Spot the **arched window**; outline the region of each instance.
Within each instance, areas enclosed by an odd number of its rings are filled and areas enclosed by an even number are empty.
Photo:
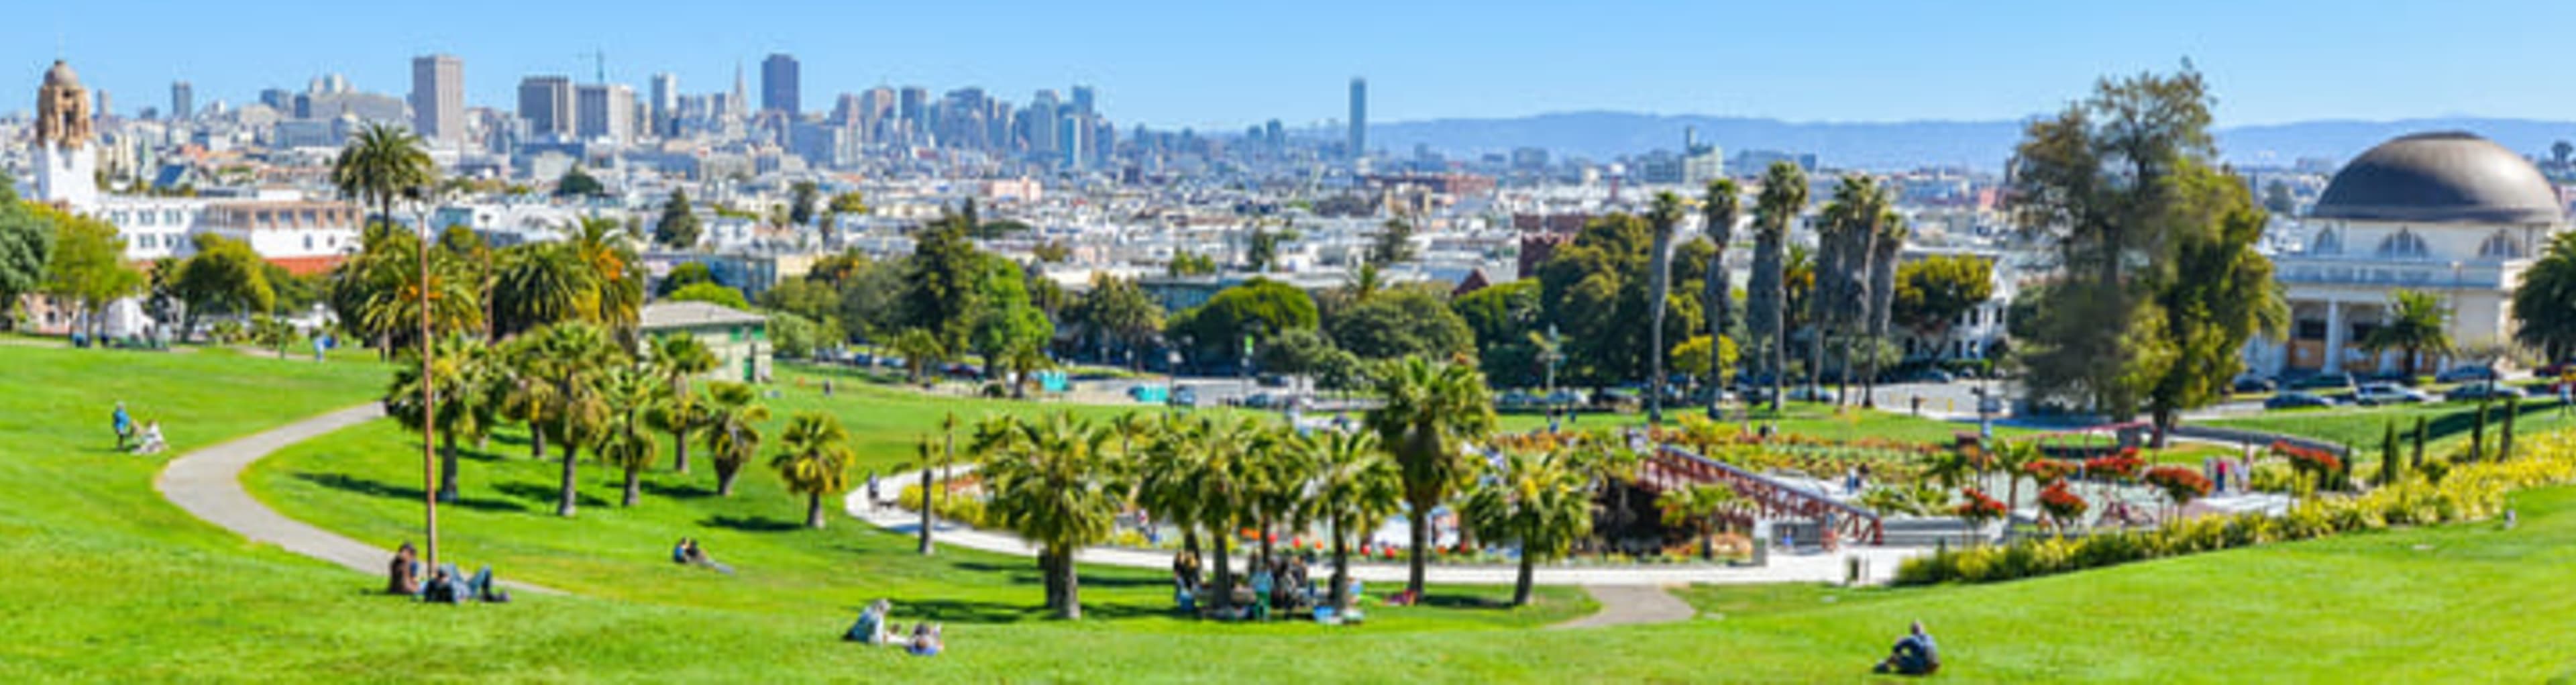
[[[2508,232],[2500,230],[2482,243],[2478,253],[2481,258],[2500,259],[2509,259],[2525,257],[2525,252],[2522,243]]]
[[[2332,227],[2328,227],[2318,232],[2312,242],[2309,252],[2316,255],[2336,255],[2341,253],[2342,249],[2339,231]]]
[[[2426,256],[2428,251],[2425,242],[2409,230],[2401,229],[2399,232],[2383,240],[2377,248],[2377,254],[2382,257],[2419,258]]]

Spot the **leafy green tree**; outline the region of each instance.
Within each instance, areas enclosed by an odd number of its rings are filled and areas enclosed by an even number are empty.
[[[840,330],[836,321],[818,322],[789,312],[772,312],[767,315],[767,329],[769,340],[778,356],[785,358],[810,358],[819,350],[836,345],[839,339]]]
[[[1067,412],[1056,412],[1036,420],[1010,420],[1003,436],[986,450],[979,470],[992,492],[986,513],[998,524],[1039,545],[1041,570],[1047,575],[1048,605],[1064,620],[1080,620],[1081,608],[1075,551],[1107,539],[1124,500],[1125,488],[1112,476],[1115,454],[1107,447],[1112,432],[1085,420],[1075,419]]]
[[[973,351],[984,358],[988,374],[997,374],[1012,351],[1024,347],[1042,351],[1054,334],[1053,324],[1031,299],[1019,267],[1006,259],[988,254],[984,262],[984,275],[973,284],[978,293],[969,312],[971,318],[967,341]]]
[[[605,196],[607,187],[576,163],[566,171],[558,180],[554,194],[557,198],[583,198]]]
[[[1318,324],[1319,316],[1313,299],[1304,292],[1287,284],[1261,277],[1220,291],[1203,305],[1184,312],[1168,322],[1173,339],[1188,338],[1195,354],[1202,359],[1221,358],[1230,359],[1232,354],[1240,354],[1246,335],[1258,338],[1294,329],[1314,329]]]
[[[701,338],[690,334],[672,334],[652,339],[648,344],[647,367],[663,388],[663,393],[657,397],[658,409],[649,417],[657,429],[672,434],[674,469],[680,473],[690,472],[689,446],[706,421],[703,398],[692,389],[692,381],[712,371],[720,362]]]
[[[1366,262],[1375,265],[1391,265],[1411,261],[1416,257],[1416,250],[1411,241],[1416,230],[1411,223],[1401,218],[1394,218],[1387,221],[1374,233],[1366,254]]]
[[[1785,378],[1788,335],[1789,288],[1787,268],[1788,235],[1807,205],[1808,185],[1805,173],[1797,164],[1776,161],[1767,169],[1757,195],[1753,228],[1756,241],[1748,307],[1748,330],[1756,350],[1769,350],[1759,367],[1769,380],[1773,412],[1780,410],[1781,386]]]
[[[1700,484],[1665,490],[1656,498],[1656,505],[1665,525],[1689,529],[1700,542],[1703,559],[1714,559],[1713,536],[1721,530],[1722,516],[1741,499],[1732,488],[1724,485]]]
[[[115,227],[95,218],[65,212],[48,205],[25,205],[37,219],[51,225],[53,247],[45,266],[45,280],[41,292],[76,305],[86,331],[93,336],[104,335],[104,322],[99,313],[116,300],[139,292],[145,284],[145,275],[124,261],[124,249]]]
[[[815,322],[838,321],[840,313],[839,295],[829,284],[807,279],[783,279],[761,293],[756,302],[763,309],[793,314]],[[840,333],[836,329],[835,338]]]
[[[1919,335],[1934,336],[1945,332],[1963,315],[1993,298],[1993,265],[1990,260],[1970,255],[1935,255],[1901,265],[1896,273],[1892,311],[1894,322]]]
[[[801,495],[807,498],[806,525],[814,529],[824,529],[826,522],[822,502],[825,495],[837,493],[847,488],[847,469],[856,456],[849,444],[849,435],[835,416],[819,412],[803,412],[793,416],[781,436],[781,452],[772,457],[771,466],[778,472],[791,494]]]
[[[906,299],[910,294],[909,268],[906,264],[892,261],[878,262],[861,262],[836,288],[839,301],[839,319],[845,335],[852,339],[885,341],[892,338],[907,327]]]
[[[716,282],[713,271],[709,266],[701,262],[686,262],[673,266],[670,272],[657,284],[656,295],[667,298],[674,292],[685,287],[698,284]]]
[[[608,370],[601,380],[600,389],[602,397],[611,410],[609,423],[599,435],[595,452],[602,461],[623,469],[623,486],[620,507],[632,507],[640,500],[640,473],[651,465],[660,450],[653,431],[660,429],[650,415],[670,389],[650,372],[629,366],[621,366]]]
[[[966,213],[954,214],[916,234],[915,251],[909,261],[909,282],[902,299],[903,327],[931,331],[946,349],[966,349],[984,283],[991,269],[986,257],[969,241],[966,231],[973,221],[970,204]]]
[[[1524,279],[1477,290],[1452,300],[1450,305],[1474,336],[1480,368],[1489,378],[1508,385],[1533,385],[1540,369],[1537,349],[1531,341],[1532,336],[1544,332],[1543,284],[1536,279]]]
[[[1333,341],[1316,331],[1305,329],[1292,329],[1261,342],[1257,350],[1257,360],[1265,372],[1299,375],[1317,375],[1331,367],[1337,355],[1347,354],[1334,347]]]
[[[2401,443],[2396,424],[2392,421],[2384,423],[2380,472],[2377,485],[2384,487],[2395,485],[2402,480],[2404,466],[2401,456]]]
[[[27,210],[15,192],[14,182],[6,172],[0,172],[0,330],[11,330],[17,324],[12,312],[22,296],[39,290],[46,281],[47,266],[54,248],[56,231],[39,217]]]
[[[2403,352],[2403,368],[2409,377],[2416,375],[2421,357],[2428,353],[2438,355],[2450,353],[2454,345],[2447,331],[2448,311],[2438,295],[2427,291],[2400,289],[2390,293],[2388,319],[2361,339],[2360,344],[2363,349],[2376,353],[2394,349]]]
[[[173,287],[178,299],[187,306],[180,333],[191,336],[201,315],[248,315],[270,312],[275,304],[275,292],[267,281],[266,262],[245,242],[211,234],[198,234],[194,239],[196,254],[181,261]]]
[[[715,382],[708,385],[707,410],[704,426],[712,461],[718,480],[717,496],[730,497],[733,493],[735,480],[744,466],[748,465],[758,452],[764,437],[760,426],[770,419],[768,407],[757,402],[757,390],[745,383]]]
[[[1724,264],[1725,254],[1735,237],[1735,228],[1740,219],[1742,191],[1733,178],[1719,178],[1709,182],[1702,201],[1703,229],[1711,246],[1702,284],[1702,304],[1707,316],[1706,335],[1712,338],[1733,340],[1737,335],[1733,331],[1731,280]],[[1711,387],[1723,388],[1734,367],[1731,360],[1725,367],[1713,367],[1706,373]],[[1713,394],[1709,417],[1716,418],[1717,406]]]
[[[1349,541],[1375,528],[1396,511],[1403,502],[1401,471],[1379,448],[1374,433],[1321,431],[1299,438],[1313,472],[1309,495],[1301,501],[1303,519],[1324,524],[1331,539],[1333,569],[1329,586],[1330,604],[1340,611],[1350,607]]]
[[[1649,337],[1649,367],[1647,410],[1649,424],[1661,424],[1662,406],[1668,376],[1665,372],[1667,349],[1664,343],[1664,330],[1671,286],[1670,280],[1672,244],[1686,210],[1679,195],[1666,191],[1655,195],[1646,217],[1652,240],[1649,262],[1649,286],[1646,299],[1650,314]]]
[[[1146,348],[1165,325],[1165,310],[1132,279],[1123,279],[1095,273],[1089,293],[1078,300],[1069,310],[1067,320],[1079,328],[1093,347],[1106,357],[1111,345],[1128,350],[1133,361],[1135,351]]]
[[[656,242],[674,249],[686,250],[696,247],[702,238],[701,222],[694,213],[684,190],[675,188],[664,204],[660,216],[655,225],[654,236]]]
[[[2552,236],[2539,258],[2524,271],[2520,282],[2513,292],[2511,310],[2517,325],[2514,335],[2515,342],[2540,350],[2548,360],[2561,360],[2576,356],[2576,232],[2562,232]]]
[[[794,225],[806,225],[813,222],[820,197],[819,185],[811,181],[798,181],[790,185],[789,218]]]
[[[1248,239],[1245,259],[1247,270],[1257,273],[1266,273],[1277,265],[1279,248],[1282,244],[1299,240],[1299,235],[1295,230],[1283,227],[1280,231],[1271,231],[1263,224],[1256,222]]]
[[[671,293],[666,299],[673,302],[700,302],[722,306],[738,310],[750,310],[751,306],[745,297],[736,289],[716,283],[704,282],[685,286]]]
[[[870,208],[865,202],[861,192],[853,190],[835,194],[828,202],[829,211],[835,214],[866,214],[870,212]]]
[[[2229,396],[2229,380],[2243,373],[2243,346],[2256,335],[2280,336],[2288,328],[2289,312],[2269,260],[2258,250],[2268,218],[2256,204],[2241,178],[2216,168],[2186,162],[2168,181],[2176,189],[2168,196],[2178,199],[2174,233],[2169,239],[2168,272],[2140,279],[2155,299],[2146,308],[2164,319],[2146,329],[2161,332],[2172,359],[2157,370],[2147,395],[2148,408],[2156,421],[2158,446],[2186,409],[2214,404]]]
[[[1634,382],[1651,373],[1651,358],[1656,347],[1651,337],[1657,330],[1667,340],[1685,339],[1702,318],[1695,281],[1702,278],[1706,251],[1713,249],[1698,240],[1683,245],[1669,264],[1671,275],[1664,303],[1670,313],[1661,328],[1636,325],[1651,320],[1653,253],[1653,230],[1645,218],[1615,213],[1590,222],[1538,269],[1545,324],[1556,326],[1562,336],[1565,370],[1572,378],[1601,385]]]
[[[1443,292],[1435,286],[1398,288],[1349,307],[1334,318],[1328,327],[1337,346],[1367,360],[1420,356],[1442,359],[1471,357],[1474,352],[1474,337],[1463,318],[1449,307]]]
[[[1461,511],[1461,520],[1484,540],[1515,540],[1521,549],[1513,601],[1515,607],[1529,604],[1536,563],[1561,558],[1575,541],[1591,533],[1591,499],[1586,474],[1571,465],[1563,454],[1515,452],[1506,456],[1502,471],[1469,492]]]
[[[1495,418],[1487,384],[1472,366],[1433,362],[1414,357],[1381,363],[1374,372],[1381,405],[1366,414],[1366,424],[1397,462],[1402,472],[1412,545],[1407,591],[1419,597],[1423,584],[1427,549],[1430,543],[1429,513],[1447,500],[1473,470],[1475,461],[1466,451],[1466,445],[1485,437],[1494,428]]]
[[[334,159],[329,180],[344,196],[370,203],[378,209],[377,220],[382,223],[393,223],[392,205],[395,199],[436,183],[436,169],[420,138],[407,128],[388,124],[368,124],[355,135]]]
[[[949,349],[939,341],[938,337],[927,329],[909,328],[903,330],[897,337],[893,345],[897,353],[905,360],[909,382],[921,383],[929,370],[947,359]]]
[[[1167,266],[1167,275],[1176,277],[1215,274],[1217,267],[1214,258],[1206,255],[1189,252],[1176,252]]]

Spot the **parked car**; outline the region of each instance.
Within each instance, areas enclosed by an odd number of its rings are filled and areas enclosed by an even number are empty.
[[[2512,386],[2490,383],[2468,383],[2450,390],[2444,397],[2446,401],[2472,401],[2486,399],[2523,398],[2527,396],[2525,392]]]
[[[2284,391],[2265,400],[2264,409],[2271,410],[2316,407],[2331,407],[2336,404],[2332,399],[2319,395],[2302,391]]]
[[[1785,390],[1785,397],[1788,401],[1827,403],[1835,403],[1839,397],[1831,390],[1824,389],[1820,387],[1812,388],[1805,386],[1798,386]]]
[[[2237,379],[2232,386],[2233,392],[2240,394],[2253,394],[2275,392],[2278,388],[2277,383],[2270,379],[2250,376]]]
[[[2462,383],[2476,381],[2491,381],[2499,379],[2499,374],[2492,368],[2480,366],[2464,366],[2443,371],[2435,376],[2436,381],[2442,383]]]
[[[1184,407],[1196,407],[1199,403],[1198,394],[1195,387],[1181,386],[1171,390],[1168,401],[1169,406]]]
[[[1953,373],[1939,369],[1927,368],[1918,371],[1906,374],[1899,378],[1900,382],[1946,384],[1954,382],[1958,379]]]
[[[2355,388],[2355,383],[2350,375],[2342,373],[2321,373],[2296,380],[2289,385],[2290,389],[2307,391],[2320,390],[2349,390]]]
[[[2353,397],[2355,403],[2364,406],[2374,406],[2392,404],[2418,404],[2430,401],[2430,397],[2422,392],[2389,382],[2375,382],[2362,385],[2356,391]]]

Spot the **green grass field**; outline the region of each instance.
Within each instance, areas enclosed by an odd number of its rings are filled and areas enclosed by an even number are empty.
[[[0,348],[0,556],[11,561],[0,589],[0,677],[12,680],[680,680],[1600,682],[1607,681],[1858,681],[1908,619],[1924,619],[1944,644],[1946,682],[2537,681],[2576,676],[2564,638],[2576,604],[2576,488],[2518,495],[2523,525],[2509,532],[2487,524],[2399,531],[2241,550],[1989,586],[1859,590],[1810,586],[1682,589],[1703,617],[1686,623],[1569,632],[1513,629],[1549,614],[1437,608],[1409,628],[1397,620],[1351,630],[1211,625],[1114,613],[1153,602],[1118,572],[1085,572],[1086,588],[1106,620],[1069,624],[1025,619],[1037,588],[1007,584],[1026,562],[953,553],[931,561],[906,558],[904,539],[838,521],[832,531],[739,530],[695,523],[727,514],[748,521],[793,520],[800,510],[755,473],[731,502],[655,493],[633,512],[591,505],[577,521],[555,521],[498,490],[535,465],[515,456],[468,466],[467,496],[500,503],[452,509],[450,552],[467,560],[500,559],[506,574],[604,597],[530,597],[508,606],[430,607],[372,595],[380,580],[252,544],[188,518],[150,490],[161,460],[108,453],[105,408],[120,396],[162,421],[180,452],[363,400],[384,382],[381,369],[211,356]],[[296,461],[396,491],[332,487],[273,466],[254,478],[268,495],[315,499],[282,505],[348,517],[324,522],[367,540],[405,537],[414,513],[393,465],[412,463],[406,437],[374,423],[296,449]],[[930,660],[836,642],[854,601],[875,587],[951,600],[950,654]],[[745,569],[730,579],[668,565],[669,526],[698,527],[718,556]],[[606,470],[588,467],[587,494],[610,497]]]
[[[2337,442],[2351,447],[2358,454],[2377,455],[2387,425],[2394,423],[2403,440],[2409,439],[2417,418],[2428,420],[2428,455],[2440,456],[2465,447],[2474,429],[2475,403],[2438,403],[2411,406],[2343,407],[2276,411],[2254,416],[2210,421],[2207,425],[2277,432]],[[2529,399],[2520,404],[2515,430],[2519,436],[2576,428],[2576,416],[2561,411],[2554,399]],[[2491,446],[2499,439],[2504,411],[2502,403],[2492,404],[2486,438]]]

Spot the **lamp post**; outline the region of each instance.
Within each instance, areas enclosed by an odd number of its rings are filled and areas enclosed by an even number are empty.
[[[429,228],[427,188],[412,188],[405,191],[421,204],[419,235],[416,241],[419,279],[415,286],[419,297],[420,349],[421,362],[420,373],[423,438],[422,447],[423,458],[426,554],[429,568],[436,568],[438,563],[437,503],[440,491],[434,446],[436,442],[434,357],[431,308],[432,304],[429,242],[433,239]]]

